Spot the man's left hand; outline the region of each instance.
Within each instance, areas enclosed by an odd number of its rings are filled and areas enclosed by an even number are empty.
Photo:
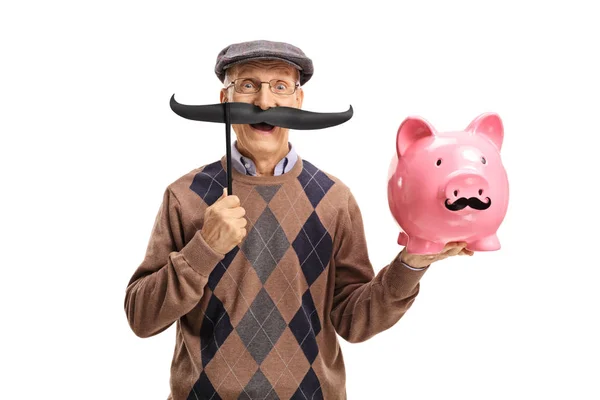
[[[424,254],[412,254],[407,252],[405,247],[401,252],[401,261],[414,268],[424,268],[436,261],[442,260],[451,256],[460,255],[467,255],[472,256],[474,252],[466,249],[467,242],[449,242],[440,253],[423,255]]]

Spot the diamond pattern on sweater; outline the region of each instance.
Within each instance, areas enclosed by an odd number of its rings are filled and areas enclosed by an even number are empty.
[[[235,246],[230,252],[226,254],[223,260],[221,260],[213,270],[209,276],[208,285],[210,289],[214,292],[215,288],[227,270],[227,269],[237,254],[239,250],[239,246]]]
[[[273,186],[256,186],[255,189],[258,193],[262,196],[266,203],[269,203],[274,196],[278,191],[280,189],[281,185],[275,185]]]
[[[190,189],[196,193],[209,205],[213,204],[223,194],[223,190],[227,185],[227,179],[225,171],[223,170],[221,162],[217,161],[204,167],[203,170],[198,173],[194,176],[193,181],[190,186]]]
[[[226,299],[227,303],[224,305],[228,310],[229,317],[231,322],[234,327],[238,325],[248,310],[252,302],[255,298],[262,288],[262,283],[259,278],[254,269],[250,267],[242,252],[240,252],[236,261],[229,267],[217,286],[214,291],[214,295],[221,299]]]
[[[301,400],[305,399],[316,400],[323,400],[323,396],[320,383],[313,369],[311,367],[303,380],[300,384],[298,390],[294,394],[291,399],[294,400]]]
[[[267,204],[261,195],[254,189],[250,189],[246,196],[240,196],[241,205],[245,210],[245,217],[248,222],[247,231],[249,232],[253,225],[258,219],[266,208]]]
[[[298,256],[301,266],[303,272],[309,285],[311,285],[320,275],[328,264],[332,253],[332,238],[322,224],[316,212],[313,212],[304,225],[292,245]]]
[[[260,369],[256,371],[253,377],[244,389],[244,393],[243,391],[237,399],[251,400],[268,398],[269,399],[279,399],[274,391],[272,386],[269,381],[265,376]]]
[[[316,307],[315,306],[312,295],[310,290],[307,290],[302,297],[302,305],[301,307],[305,315],[309,317],[310,326],[311,326],[315,336],[319,334],[321,330],[321,326]]]
[[[316,340],[316,335],[321,331],[321,325],[309,290],[307,290],[303,296],[302,306],[298,310],[295,316],[289,324],[289,327],[303,351],[308,361],[312,364],[318,354],[319,349]]]
[[[267,206],[246,237],[242,246],[242,250],[257,273],[263,284],[264,284],[283,256],[289,247],[289,242],[280,225],[268,206]]]
[[[328,176],[306,160],[303,160],[303,169],[301,173],[297,178],[300,182],[308,198],[315,209],[329,189],[335,184]]]
[[[291,371],[287,369],[283,369],[278,375],[277,381],[272,381],[274,386],[275,390],[281,399],[290,399],[298,389],[301,380],[295,379]]]
[[[245,346],[241,339],[235,330],[228,336],[228,337],[224,345],[219,349],[219,353],[225,362],[229,371],[230,366],[235,373],[236,367],[243,363],[242,360],[248,360],[252,361],[251,364],[258,368],[258,366],[251,356],[247,351]],[[251,370],[250,374],[245,382],[247,383],[255,371],[245,365],[244,368]],[[248,353],[246,357],[243,356],[244,353]]]
[[[235,374],[231,373],[235,370],[232,369],[233,363],[228,364],[220,350],[219,350],[205,369],[207,376],[211,377],[211,384],[215,387],[215,391],[222,397],[229,399],[234,392],[237,396],[243,391],[244,387],[249,381],[258,367],[251,357],[245,361],[244,369],[236,368]],[[227,390],[220,394],[219,390],[225,386]],[[242,362],[237,365],[241,366]]]
[[[249,309],[237,327],[235,328],[245,346],[259,365],[269,353],[283,332],[287,325],[276,306],[269,295],[263,288],[256,297]]]
[[[301,272],[296,271],[294,276],[287,278],[284,274],[281,265],[274,270],[264,287],[276,304],[279,311],[286,322],[289,323],[295,314],[301,304],[301,299],[298,293],[305,291],[308,287]],[[290,253],[294,253],[292,248]],[[286,259],[285,255],[282,260]]]
[[[271,383],[275,387],[278,385],[278,380],[281,376],[282,372],[286,370],[287,366],[284,362],[281,356],[277,351],[273,350],[265,359],[262,363],[260,367],[261,370],[265,376]]]
[[[290,242],[294,240],[306,220],[314,210],[315,210],[298,181],[292,181],[292,183],[285,186],[276,194],[269,204],[271,210],[282,226],[287,238]]]
[[[206,370],[209,375],[216,390],[223,398],[232,398],[234,393],[236,396],[242,393],[245,387],[251,379],[259,367],[257,363],[244,346],[235,331],[230,336],[230,338],[236,338],[235,342],[238,342],[241,347],[237,354],[232,358],[230,354],[228,358],[221,349],[218,354],[209,365]],[[214,366],[214,370],[210,369]]]
[[[202,346],[201,351],[202,363],[204,368],[211,361],[218,349],[224,342],[233,330],[229,317],[222,303],[214,294],[210,299],[209,303],[207,307],[200,332],[200,337]]]
[[[187,400],[199,400],[201,399],[222,400],[211,383],[204,371],[202,371],[199,378],[194,385],[187,398]]]

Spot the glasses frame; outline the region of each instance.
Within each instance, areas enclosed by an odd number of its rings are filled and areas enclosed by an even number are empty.
[[[269,90],[274,94],[282,96],[288,96],[294,94],[300,86],[299,82],[295,82],[293,92],[289,93],[279,93],[275,92],[270,82],[277,81],[287,81],[283,79],[273,79],[269,81],[259,81],[258,79],[249,77],[241,77],[243,78],[238,78],[231,82],[225,89],[227,89],[233,85],[235,91],[240,94],[249,95],[259,93],[262,89],[263,84],[269,84]],[[260,82],[260,86],[256,92],[246,93],[238,91],[236,85],[235,87],[235,82],[241,80],[251,80],[255,82]]]

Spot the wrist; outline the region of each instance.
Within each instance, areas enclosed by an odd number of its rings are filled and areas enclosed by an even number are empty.
[[[423,269],[427,267],[431,264],[428,260],[424,260],[422,256],[411,254],[406,252],[406,249],[403,249],[400,253],[400,261],[406,265],[412,268],[419,269]]]
[[[205,229],[201,229],[199,232],[200,235],[208,247],[214,251],[214,252],[225,255],[224,254],[213,242],[211,235],[207,234],[204,230]]]

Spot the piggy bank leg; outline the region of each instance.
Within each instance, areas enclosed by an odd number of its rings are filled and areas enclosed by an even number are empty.
[[[398,244],[403,245],[401,246],[406,246],[408,242],[408,235],[404,232],[400,232],[399,236],[398,237]]]
[[[410,237],[406,246],[407,253],[418,254],[435,254],[440,253],[443,249],[445,245],[444,243],[438,243],[429,241],[416,237]]]
[[[473,242],[469,242],[466,247],[467,250],[476,251],[494,251],[500,249],[500,243],[496,234],[494,234],[489,236],[485,237]]]

